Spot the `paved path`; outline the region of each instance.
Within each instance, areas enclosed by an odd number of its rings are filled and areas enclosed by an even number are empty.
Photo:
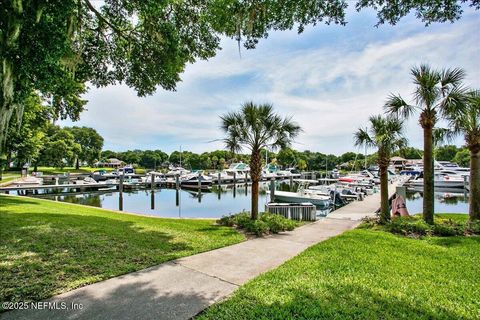
[[[355,202],[314,223],[303,226],[293,231],[267,237],[254,239],[230,246],[164,263],[160,265],[86,286],[51,298],[47,302],[56,302],[60,308],[64,302],[68,308],[74,303],[82,304],[82,310],[26,310],[3,313],[0,319],[180,319],[189,319],[207,307],[231,294],[239,286],[262,273],[272,269],[298,254],[312,245],[356,227],[364,216],[371,216],[379,206],[380,196],[375,194],[360,202]],[[389,188],[394,191],[394,184]]]

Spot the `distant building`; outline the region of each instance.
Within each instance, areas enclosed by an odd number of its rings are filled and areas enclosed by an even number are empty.
[[[407,162],[407,160],[401,157],[395,156],[390,159],[390,165],[400,170],[404,168]]]
[[[114,168],[118,168],[123,167],[127,164],[126,163],[118,159],[114,158],[110,158],[103,162],[104,161],[99,161],[95,163],[95,166],[97,167]]]

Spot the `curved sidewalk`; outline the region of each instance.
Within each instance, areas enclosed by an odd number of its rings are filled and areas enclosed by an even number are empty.
[[[164,263],[160,265],[93,284],[50,298],[42,303],[43,310],[19,310],[7,312],[0,315],[0,319],[189,319],[207,307],[231,294],[237,287],[260,274],[276,267],[303,251],[310,246],[354,228],[360,224],[361,218],[372,215],[377,208],[380,200],[379,194],[375,194],[360,202],[354,202],[332,213],[328,217],[301,227],[291,232],[250,240],[234,245]],[[389,191],[393,192],[395,186],[392,184]]]

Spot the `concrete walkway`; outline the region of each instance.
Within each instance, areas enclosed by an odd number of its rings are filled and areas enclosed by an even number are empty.
[[[80,288],[51,298],[47,302],[57,303],[59,309],[64,305],[70,310],[22,310],[3,313],[0,319],[189,319],[217,301],[225,298],[241,285],[262,273],[272,269],[300,253],[310,246],[354,228],[360,224],[361,218],[372,215],[379,205],[380,194],[368,196],[363,202],[354,202],[332,213],[328,217],[301,227],[293,231],[262,238],[258,238],[215,250],[179,259],[140,271],[117,277]],[[82,305],[82,309],[72,310],[72,303]],[[392,193],[395,186],[391,185]]]

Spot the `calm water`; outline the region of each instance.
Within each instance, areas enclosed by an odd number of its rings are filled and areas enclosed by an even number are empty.
[[[468,214],[468,194],[463,192],[463,190],[458,190],[446,189],[442,190],[440,189],[435,191],[435,205],[434,203],[436,213],[459,213]],[[406,202],[407,208],[410,214],[415,214],[423,212],[423,201],[422,192],[418,191],[407,191],[407,200]]]
[[[241,211],[250,209],[251,186],[240,184],[236,188],[224,186],[220,189],[216,188],[209,192],[202,192],[170,189],[125,190],[120,198],[120,192],[115,191],[93,192],[70,194],[44,194],[35,196],[49,199],[92,206],[143,214],[167,217],[189,217],[218,218],[224,215],[237,213]],[[435,212],[442,213],[468,213],[468,197],[460,190],[444,190],[435,194]],[[416,192],[408,191],[407,196],[407,208],[411,215],[422,212],[422,195],[420,191]],[[262,210],[270,198],[266,193],[269,186],[268,182],[260,184],[259,209]],[[289,187],[287,183],[277,183],[277,189],[288,191]],[[320,211],[316,212],[320,216],[328,215],[328,211]]]
[[[247,211],[250,210],[251,198],[251,186],[247,186],[243,184],[235,188],[231,187],[227,188],[222,185],[222,189],[215,188],[210,192],[202,192],[170,189],[140,190],[124,191],[121,198],[119,192],[115,191],[109,192],[93,192],[64,195],[44,194],[37,196],[43,198],[86,205],[143,214],[153,215],[167,217],[191,217],[218,218],[225,215],[237,213],[243,210]],[[259,203],[259,209],[262,210],[267,202],[269,197],[266,193],[268,189],[268,184],[261,184],[260,188]],[[277,188],[284,189],[289,185],[279,184]],[[327,213],[318,211],[319,215]]]

